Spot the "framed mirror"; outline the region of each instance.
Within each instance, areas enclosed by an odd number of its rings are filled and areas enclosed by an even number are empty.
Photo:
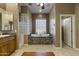
[[[0,11],[0,30],[4,31],[3,30],[13,31],[13,13],[7,11],[4,11],[4,10],[3,11]],[[2,9],[1,9],[2,10]]]

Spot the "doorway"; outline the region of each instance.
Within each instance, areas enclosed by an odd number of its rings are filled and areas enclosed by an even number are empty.
[[[72,48],[75,48],[75,15],[65,14],[64,15],[60,15],[60,44],[62,48],[66,46],[68,46]]]

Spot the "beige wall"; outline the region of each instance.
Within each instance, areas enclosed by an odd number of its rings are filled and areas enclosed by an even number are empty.
[[[6,10],[6,3],[0,3],[0,8],[1,8],[5,10]]]
[[[74,14],[74,4],[72,4],[64,3],[66,4],[62,3],[56,3],[58,4],[54,4],[52,9],[49,15],[51,16],[49,18],[51,19],[49,20],[54,19],[56,23],[55,27],[56,25],[56,36],[54,41],[55,43],[54,42],[55,46],[60,47],[60,15],[63,14]]]
[[[79,48],[79,4],[75,4],[75,12],[76,18],[75,23],[75,27],[76,33],[75,31],[76,43],[76,48]]]
[[[56,37],[55,46],[60,47],[60,15],[63,14],[74,14],[74,4],[64,3],[66,4],[62,3],[57,3],[55,6],[56,10],[55,8],[56,12]]]
[[[78,37],[79,33],[79,4],[70,4],[66,3],[68,4],[56,4],[56,46],[58,46],[59,48],[60,44],[60,26],[59,28],[60,24],[60,19],[59,21],[60,17],[59,15],[62,14],[75,14],[76,15],[75,24],[75,32],[76,30],[75,34],[76,46],[76,48],[79,48],[79,35]]]
[[[55,18],[56,10],[55,6],[56,8],[56,4],[53,4],[52,8],[49,14],[49,19]]]
[[[19,32],[18,29],[19,17],[19,13],[18,4],[14,3],[7,3],[6,6],[6,10],[13,13],[13,25],[14,29],[13,27],[14,31],[16,31],[17,39],[17,46],[18,48],[19,41],[18,36]]]
[[[54,39],[53,40],[54,40],[54,42],[53,42],[55,44],[55,41],[56,39],[55,38],[56,37],[53,31],[54,31],[54,29],[52,29],[53,24],[55,26],[55,24],[51,23],[52,20],[55,21],[56,20],[56,17],[55,16],[56,16],[56,4],[53,4],[52,8],[49,14],[49,20],[50,20],[50,33],[52,34]],[[52,24],[52,25],[51,24]],[[55,30],[56,30],[56,29]],[[53,33],[52,32],[53,32]]]

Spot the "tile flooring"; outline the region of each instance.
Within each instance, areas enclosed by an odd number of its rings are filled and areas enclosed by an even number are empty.
[[[69,47],[68,46],[63,48],[56,47],[53,45],[24,45],[23,47],[15,51],[11,56],[21,56],[23,52],[54,52],[55,56],[79,56],[79,51]]]

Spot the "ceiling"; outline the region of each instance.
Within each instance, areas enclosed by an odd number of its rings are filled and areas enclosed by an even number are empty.
[[[46,3],[44,4],[45,8],[46,9],[43,9],[39,6],[36,5],[36,3],[32,3],[30,6],[28,3],[21,3],[18,5],[23,6],[28,6],[31,12],[33,13],[49,13],[52,8],[53,4],[51,3]],[[40,11],[41,9],[41,12]]]

